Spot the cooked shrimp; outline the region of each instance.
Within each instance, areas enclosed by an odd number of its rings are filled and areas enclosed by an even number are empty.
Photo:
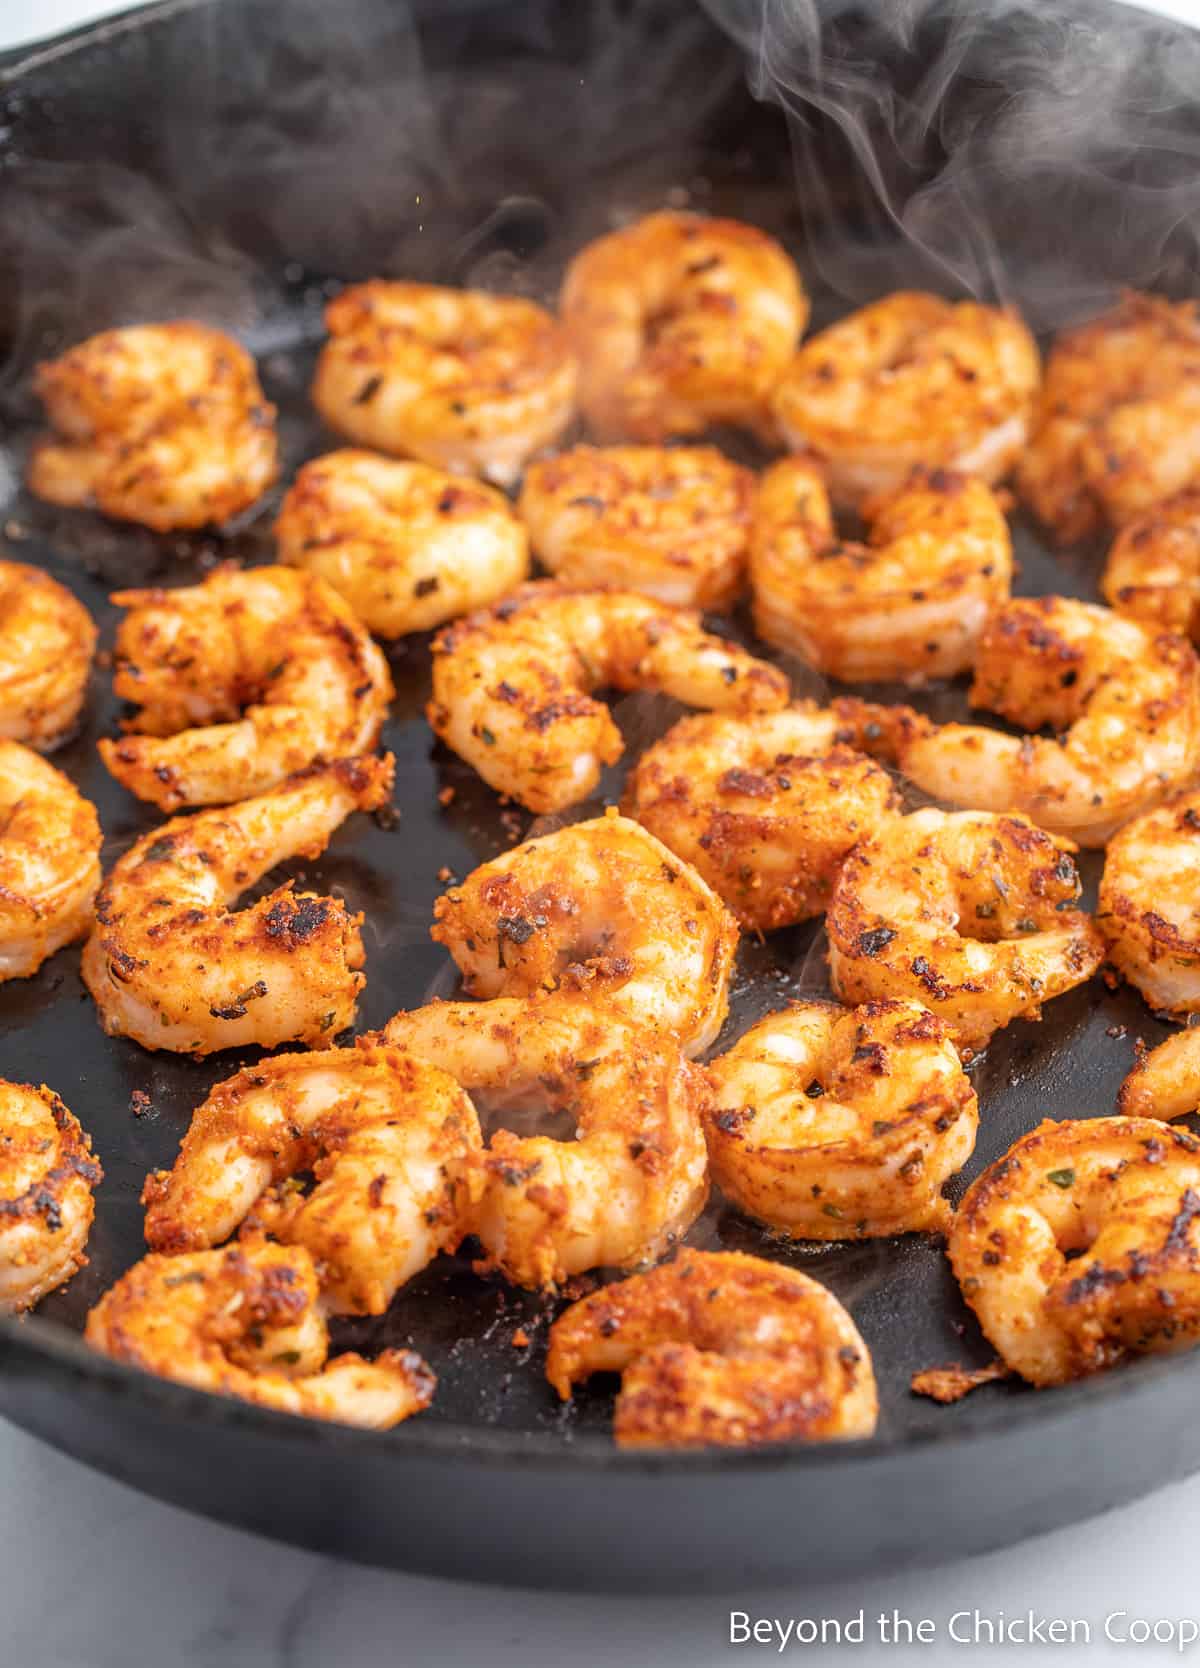
[[[323,1298],[336,1313],[382,1315],[398,1289],[444,1250],[453,1250],[465,1234],[466,1162],[482,1143],[471,1099],[446,1072],[392,1048],[375,1047],[283,1055],[260,1062],[218,1085],[196,1111],[172,1170],[152,1173],[143,1188],[147,1243],[155,1250],[173,1253],[210,1248],[227,1240],[250,1215],[276,1239],[307,1248],[320,1272]],[[299,1172],[312,1172],[317,1184],[308,1194],[297,1184]]]
[[[1088,915],[1072,907],[1081,890],[1070,844],[1035,827],[1023,816],[925,809],[891,822],[880,834],[863,838],[845,860],[827,917],[833,990],[849,1004],[892,998],[920,1002],[944,1020],[954,1042],[976,1050],[1014,1018],[1038,1019],[1042,1004],[1088,980],[1103,960],[1103,942]]]
[[[685,717],[640,757],[628,780],[622,807],[701,874],[748,930],[769,931],[825,911],[843,858],[861,836],[878,830],[900,806],[890,775],[877,764],[844,743],[837,709],[800,701],[781,710],[748,718],[708,714]]]
[[[127,1272],[89,1313],[84,1336],[89,1346],[127,1365],[213,1393],[304,1416],[379,1429],[387,1429],[431,1404],[437,1380],[421,1357],[410,1351],[385,1350],[372,1362],[349,1352],[327,1361],[329,1342],[313,1260],[306,1249],[259,1242],[177,1256],[148,1255]]]
[[[1152,1008],[1181,1017],[1200,1010],[1200,791],[1180,795],[1127,824],[1107,846],[1096,919],[1107,943],[1109,960],[1140,991]]]
[[[1194,1113],[1200,1106],[1200,1028],[1190,1026],[1172,1035],[1153,1050],[1143,1053],[1121,1086],[1118,1101],[1119,1110],[1123,1115],[1169,1121]]]
[[[884,1001],[847,1009],[825,1002],[800,1001],[764,1018],[707,1067],[714,1090],[705,1119],[713,1177],[738,1207],[775,1230],[814,1240],[848,1240],[946,1228],[951,1212],[941,1190],[972,1154],[978,1125],[978,1101],[943,1022],[917,1003]]]
[[[458,474],[481,474],[504,486],[515,483],[527,458],[559,437],[573,415],[576,369],[563,327],[544,309],[525,299],[416,283],[375,280],[346,288],[325,310],[330,337],[319,357],[311,399],[328,425],[356,443],[387,453],[411,456]]]
[[[1006,476],[1025,444],[1040,376],[1039,356],[1032,336],[1013,309],[947,301],[922,292],[899,292],[861,309],[806,341],[776,387],[772,402],[775,417],[791,450],[817,453],[836,503],[857,506],[867,496],[898,491],[916,466],[954,469],[992,483]]]
[[[349,915],[340,899],[293,891],[290,881],[241,912],[229,906],[278,863],[294,857],[316,858],[351,811],[379,809],[391,790],[393,767],[390,754],[315,766],[270,791],[229,808],[176,818],[142,837],[113,867],[96,902],[96,925],[83,951],[82,972],[108,1034],[130,1036],[145,1047],[204,1055],[231,1047],[273,1047],[288,1040],[326,1044],[353,1020],[358,993],[365,983],[359,916]]]
[[[915,684],[957,674],[971,665],[989,611],[1009,599],[1012,575],[1011,543],[1005,518],[993,493],[983,482],[948,471],[918,472],[890,495],[868,504],[869,543],[843,541],[837,537],[820,467],[810,458],[796,457],[774,464],[761,482],[750,562],[756,631],[763,639],[799,655],[828,675],[846,681],[902,681]]]
[[[235,340],[221,332],[188,320],[104,331],[36,369],[35,386],[57,435],[36,442],[29,461],[28,486],[37,496],[68,507],[93,507],[115,519],[141,522],[159,533],[224,522],[259,499],[277,477],[276,409],[265,400],[253,359]]]
[[[1114,609],[1151,627],[1182,634],[1200,642],[1200,490],[1170,498],[1121,528],[1110,550],[1102,582],[1103,595]]]
[[[0,735],[48,752],[73,730],[85,700],[97,635],[96,626],[87,610],[68,589],[39,568],[20,563],[0,560]]]
[[[497,1130],[473,1169],[473,1228],[485,1247],[487,1262],[516,1284],[545,1289],[594,1267],[628,1267],[657,1258],[687,1231],[707,1200],[707,1157],[700,1119],[703,1074],[684,1059],[672,1038],[579,1003],[499,998],[488,1003],[440,1002],[392,1018],[380,1038],[398,1048],[436,1062],[470,1091],[488,1092],[502,1107],[528,1109],[530,1104],[571,1117],[575,1140]]]
[[[101,831],[94,806],[80,795],[68,778],[33,751],[15,742],[0,741],[0,981],[31,976],[54,952],[84,936],[91,925],[93,904],[100,884]]]
[[[1200,754],[1200,690],[1195,653],[1185,639],[1166,633],[1156,634],[1101,607],[1062,597],[1017,598],[990,619],[980,643],[970,701],[1032,732],[1049,725],[1057,735],[1017,737],[970,723],[937,725],[906,708],[865,708],[877,740],[865,744],[894,758],[903,772],[928,793],[947,802],[978,809],[1023,811],[1043,827],[1090,847],[1103,845],[1126,821],[1149,809],[1193,777]]]
[[[463,480],[420,463],[384,458],[369,452],[344,448],[304,465],[285,497],[275,527],[280,561],[317,575],[340,594],[367,628],[385,639],[428,630],[464,612],[493,603],[526,578],[529,566],[527,534],[501,492],[480,482]]]
[[[48,1088],[0,1080],[0,1314],[24,1311],[70,1278],[87,1260],[84,1253],[94,1214],[93,1188],[103,1178],[88,1137],[60,1098]]]
[[[591,431],[601,440],[659,442],[674,436],[694,436],[718,424],[769,432],[768,396],[791,357],[808,318],[808,300],[796,268],[782,247],[758,228],[737,221],[676,212],[658,212],[590,243],[570,262],[561,296],[561,313],[580,364],[580,404]]]
[[[789,698],[787,676],[734,644],[703,631],[696,615],[628,592],[571,589],[551,580],[524,585],[501,603],[444,628],[434,642],[433,697],[426,712],[434,732],[477,771],[489,785],[538,813],[558,812],[589,797],[604,766],[615,763],[624,747],[607,706],[589,696],[598,687],[653,690],[694,706],[747,713],[778,708]]]
[[[1162,298],[1129,292],[1113,311],[1059,337],[1049,355],[1032,437],[1018,470],[1019,491],[1040,519],[1064,542],[1079,539],[1108,522],[1118,526],[1200,481],[1200,317],[1194,300],[1173,304]]]
[[[714,609],[726,606],[740,588],[744,575],[755,489],[754,476],[710,447],[613,447],[602,449],[582,446],[531,466],[525,476],[518,508],[529,529],[534,551],[544,565],[568,584],[615,586],[679,606]]]
[[[121,740],[101,739],[98,747],[110,772],[132,792],[164,809],[229,802],[264,792],[315,761],[346,758],[375,747],[394,690],[385,659],[344,600],[320,578],[276,566],[243,571],[223,566],[197,586],[116,593],[112,601],[130,611],[117,632],[115,692],[142,708]]]
[[[1010,1368],[1036,1386],[1056,1385],[1111,1367],[1134,1355],[1182,1350],[1200,1339],[1200,1141],[1183,1131],[1137,1116],[1042,1122],[972,1184],[957,1212],[947,1246],[954,1273],[986,1336]]]
[[[868,1437],[874,1432],[879,1408],[870,1355],[848,1312],[828,1289],[804,1274],[749,1255],[683,1250],[673,1262],[601,1289],[573,1304],[552,1326],[545,1375],[564,1400],[570,1397],[573,1385],[600,1371],[623,1375],[615,1409],[614,1436],[621,1447],[689,1447]]]

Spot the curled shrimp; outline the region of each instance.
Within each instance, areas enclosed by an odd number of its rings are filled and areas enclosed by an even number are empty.
[[[1168,633],[1157,634],[1102,607],[1063,597],[1017,598],[991,618],[980,643],[970,701],[1031,732],[1050,726],[1056,735],[1016,737],[978,724],[936,724],[906,708],[866,708],[876,740],[864,744],[895,759],[902,772],[928,793],[952,804],[987,810],[1019,809],[1045,828],[1090,847],[1103,845],[1121,826],[1191,779],[1200,753],[1200,691],[1195,653],[1185,639]]]
[[[556,440],[570,420],[574,407],[576,368],[563,327],[544,309],[525,299],[416,283],[375,280],[347,288],[327,306],[325,316],[330,335],[317,364],[311,399],[328,425],[354,442],[385,453],[410,456],[457,474],[480,474],[505,487],[516,482],[527,457]]]
[[[772,400],[774,416],[790,450],[814,452],[824,468],[835,502],[855,507],[869,496],[899,490],[915,467],[954,469],[992,483],[1006,476],[1025,444],[1040,376],[1039,352],[1028,330],[1013,309],[947,301],[923,292],[898,292],[859,310],[807,340],[777,385]]]
[[[1189,1026],[1172,1035],[1156,1048],[1142,1053],[1121,1086],[1118,1099],[1119,1112],[1126,1116],[1170,1121],[1194,1113],[1200,1106],[1200,1028]]]
[[[849,1004],[893,998],[920,1003],[944,1020],[955,1043],[975,1050],[1014,1018],[1038,1019],[1042,1004],[1088,980],[1103,960],[1103,943],[1090,917],[1072,906],[1082,890],[1069,843],[1038,829],[1023,816],[924,809],[889,823],[881,833],[860,840],[843,865],[827,917],[830,973],[835,993]]]
[[[243,571],[223,566],[197,586],[116,593],[112,601],[130,611],[118,629],[114,688],[118,696],[141,706],[122,740],[102,739],[98,745],[107,768],[129,790],[165,810],[229,802],[264,792],[315,761],[347,758],[375,747],[394,687],[383,656],[343,599],[319,578],[276,566]]]
[[[379,809],[390,793],[394,768],[390,754],[315,766],[266,793],[231,807],[177,818],[143,836],[116,862],[97,898],[95,927],[83,951],[82,972],[107,1034],[129,1036],[147,1048],[204,1055],[232,1047],[273,1047],[287,1041],[324,1044],[353,1021],[357,997],[364,984],[361,916],[350,916],[340,899],[293,891],[290,881],[243,911],[229,908],[239,895],[279,863],[294,857],[316,858],[351,811]]]
[[[1012,575],[1011,543],[1005,517],[986,483],[948,470],[921,471],[866,506],[868,543],[838,539],[820,465],[810,458],[796,456],[776,463],[762,479],[751,549],[750,570],[756,632],[765,640],[797,654],[826,674],[845,681],[902,681],[915,684],[957,674],[971,665],[988,613],[1009,598]]]
[[[769,428],[767,398],[793,352],[808,318],[808,300],[793,262],[780,245],[757,228],[734,220],[706,218],[692,213],[659,212],[590,243],[569,264],[561,296],[561,312],[580,365],[580,404],[591,431],[600,439],[658,442],[673,436],[692,436],[721,423],[761,431]]]
[[[526,578],[529,566],[527,534],[503,494],[481,482],[463,480],[422,463],[386,458],[364,451],[343,448],[305,464],[285,496],[275,527],[280,561],[317,575],[337,591],[371,632],[388,639],[430,629],[466,611],[493,603]]]
[[[943,1022],[917,1003],[883,1000],[848,1010],[827,1002],[800,1001],[765,1017],[706,1068],[714,1089],[705,1119],[713,1178],[740,1209],[774,1229],[813,1240],[850,1240],[946,1227],[952,1214],[941,1189],[971,1157],[978,1127],[978,1101]]]
[[[800,702],[749,718],[709,713],[685,717],[640,757],[627,782],[622,808],[707,880],[747,930],[770,931],[825,911],[843,858],[862,835],[877,830],[900,806],[890,775],[862,753],[845,744],[837,709]]]
[[[22,1312],[68,1280],[87,1260],[84,1253],[94,1215],[93,1190],[104,1174],[93,1155],[89,1138],[59,1097],[49,1088],[0,1080],[0,1314]]]
[[[498,1129],[474,1164],[472,1224],[486,1251],[488,1263],[517,1285],[547,1289],[593,1267],[631,1267],[659,1256],[688,1230],[707,1198],[707,1157],[700,1119],[703,1079],[699,1068],[688,1064],[672,1038],[578,1003],[500,998],[486,1003],[440,1002],[394,1017],[380,1035],[383,1041],[441,1065],[469,1091],[488,1094],[494,1105],[528,1115],[529,1105],[569,1116],[575,1140]]]
[[[482,1140],[471,1099],[446,1072],[388,1047],[366,1047],[284,1055],[260,1062],[218,1085],[195,1113],[172,1170],[152,1173],[143,1190],[147,1243],[155,1250],[172,1253],[213,1248],[229,1238],[251,1215],[274,1239],[306,1247],[319,1267],[324,1301],[337,1313],[382,1315],[398,1289],[442,1251],[454,1249],[464,1235],[465,1165]],[[312,1172],[317,1184],[307,1193],[297,1183],[299,1172]]]
[[[434,732],[492,786],[539,814],[561,811],[589,797],[604,767],[620,758],[624,742],[606,706],[589,693],[598,687],[660,691],[692,706],[743,712],[770,710],[787,702],[787,676],[732,643],[703,631],[696,615],[628,592],[573,590],[552,580],[524,585],[500,603],[446,627],[434,641],[433,689],[427,715]]]
[[[387,1429],[431,1404],[437,1380],[421,1357],[410,1351],[385,1350],[372,1362],[349,1352],[327,1360],[329,1343],[313,1258],[304,1248],[246,1240],[232,1247],[175,1256],[149,1254],[127,1272],[88,1314],[84,1337],[92,1348],[120,1362],[205,1391],[312,1418],[378,1429]]]
[[[1112,839],[1106,851],[1096,921],[1105,937],[1110,961],[1143,995],[1152,1008],[1183,1017],[1200,1009],[1200,792],[1188,792],[1127,823]]]
[[[481,866],[437,900],[432,938],[447,947],[462,973],[466,990],[476,998],[523,997],[559,992],[671,1034],[689,1055],[699,1054],[714,1041],[728,1011],[728,989],[738,937],[736,923],[703,878],[637,822],[612,812],[527,841]]]
[[[1116,610],[1152,628],[1178,633],[1200,642],[1200,491],[1191,491],[1165,501],[1121,527],[1109,553],[1101,585],[1104,598]]]
[[[264,397],[253,359],[236,341],[221,332],[188,320],[110,330],[85,340],[59,358],[38,365],[34,384],[56,434],[36,442],[29,461],[28,485],[38,497],[69,507],[94,507],[109,517],[142,523],[159,533],[221,523],[258,501],[277,476],[276,410]]]
[[[948,1244],[949,1259],[964,1295],[988,1339],[1011,1369],[1036,1386],[1057,1385],[1111,1367],[1134,1355],[1190,1348],[1200,1336],[1200,1240],[1200,1143],[1188,1133],[1138,1116],[1043,1122],[972,1183],[956,1213]]]
[[[1177,302],[1129,292],[1111,312],[1059,337],[1050,352],[1032,436],[1016,476],[1021,494],[1037,515],[1063,543],[1080,539],[1108,522],[1118,526],[1200,481],[1200,318],[1195,301]]]
[[[84,936],[91,926],[93,905],[100,883],[101,830],[94,806],[81,796],[66,776],[33,751],[15,742],[0,740],[0,981],[31,976],[52,953]]]
[[[863,1438],[873,1434],[879,1411],[871,1357],[848,1312],[827,1288],[798,1271],[741,1253],[708,1253],[685,1249],[670,1263],[593,1292],[571,1306],[552,1326],[545,1376],[565,1401],[574,1384],[602,1371],[622,1374],[614,1420],[614,1439],[623,1447],[747,1446],[758,1443]]]
[[[569,585],[610,585],[679,606],[714,609],[727,605],[742,586],[755,490],[754,476],[712,447],[579,447],[529,467],[518,502],[535,552],[543,565]]]
[[[74,729],[86,696],[98,631],[88,611],[67,588],[36,566],[0,560],[0,737],[22,742],[43,751],[51,750]]]

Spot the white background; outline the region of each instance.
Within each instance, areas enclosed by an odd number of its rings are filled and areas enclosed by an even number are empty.
[[[1177,1661],[1170,1646],[1107,1644],[1102,1635],[1104,1616],[1121,1609],[1152,1620],[1200,1615],[1196,1536],[1200,1528],[1200,1477],[1123,1511],[1002,1553],[934,1572],[844,1587],[668,1600],[593,1598],[503,1592],[364,1570],[275,1546],[159,1506],[68,1461],[0,1421],[0,1663],[5,1668],[275,1668],[481,1664],[496,1668],[604,1668],[652,1662],[662,1668],[771,1659],[772,1648],[728,1644],[730,1607],[779,1618],[851,1615],[866,1608],[869,1643],[838,1652],[790,1647],[785,1657],[868,1663],[1029,1662],[1068,1659],[1131,1664]],[[1094,1627],[1092,1647],[956,1647],[944,1635],[953,1612],[974,1609],[988,1615],[1082,1618]],[[39,38],[120,7],[91,0],[0,0],[0,47]],[[940,1635],[932,1644],[904,1649],[879,1645],[872,1618],[894,1608],[911,1618],[932,1617]],[[1157,8],[1200,23],[1200,0],[1170,0]],[[464,1524],[464,1542],[489,1528]],[[1200,1644],[1184,1660],[1200,1664]]]

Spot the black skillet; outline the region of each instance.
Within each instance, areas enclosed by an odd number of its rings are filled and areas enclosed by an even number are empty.
[[[427,5],[415,21],[397,0],[213,0],[164,6],[89,30],[16,66],[0,89],[0,329],[5,339],[3,468],[19,469],[33,420],[27,377],[32,359],[104,325],[190,313],[238,328],[260,357],[269,394],[280,405],[287,469],[328,446],[304,398],[325,294],[338,280],[391,272],[551,294],[565,254],[618,215],[682,199],[758,221],[795,248],[815,293],[818,321],[899,283],[1006,287],[1044,327],[1093,307],[1121,280],[1185,290],[1191,265],[1189,149],[1197,111],[1175,92],[1196,62],[1194,38],[1116,7],[931,7],[910,33],[905,5],[870,20],[840,7],[820,81],[792,76],[825,105],[796,128],[800,208],[785,121],[747,92],[741,55],[725,33],[687,1]],[[342,1327],[343,1342],[418,1346],[441,1379],[432,1412],[384,1436],[296,1421],[142,1376],[87,1353],[77,1338],[88,1305],[142,1252],[138,1190],[148,1168],[170,1162],[192,1106],[242,1058],[193,1062],[102,1037],[71,949],[0,994],[0,1073],[51,1083],[92,1132],[105,1169],[89,1267],[30,1319],[0,1324],[0,1409],[60,1448],[155,1495],[277,1537],[396,1567],[526,1585],[694,1589],[886,1569],[977,1552],[1088,1515],[1200,1466],[1196,1359],[1157,1360],[1053,1394],[995,1384],[951,1409],[909,1395],[915,1368],[989,1357],[934,1241],[915,1237],[834,1248],[776,1244],[717,1201],[691,1236],[697,1244],[753,1249],[816,1273],[850,1305],[874,1355],[884,1405],[877,1438],[856,1446],[652,1456],[617,1453],[608,1435],[612,1385],[599,1385],[563,1411],[540,1376],[549,1304],[472,1275],[469,1256],[444,1260],[401,1293],[386,1319]],[[399,694],[385,740],[397,755],[398,828],[355,819],[306,878],[367,911],[368,980],[360,1027],[453,986],[427,930],[442,868],[463,874],[528,828],[433,742],[420,716],[429,660],[424,640],[391,653]],[[1013,1025],[974,1069],[985,1111],[973,1173],[1040,1117],[1108,1113],[1137,1038],[1165,1034],[1133,994],[1096,983],[1053,1004],[1044,1025]],[[3,531],[11,553],[63,578],[112,631],[107,592],[118,582],[193,578],[220,556],[268,559],[273,500],[225,535],[168,539],[35,505],[16,490]],[[824,988],[820,933],[809,927],[743,946],[730,1035],[790,993]],[[155,819],[106,777],[94,747],[120,716],[98,669],[84,728],[57,759],[101,809],[110,860]],[[1096,551],[1053,558],[1018,519],[1021,589],[1094,594]],[[855,126],[838,107],[869,72],[889,91],[891,126]],[[668,703],[636,698],[617,709],[635,748],[672,719]],[[800,61],[775,24],[755,74]],[[720,6],[748,42],[754,6]],[[1012,120],[1014,76],[1038,90]],[[961,689],[927,697],[944,713],[962,710]]]

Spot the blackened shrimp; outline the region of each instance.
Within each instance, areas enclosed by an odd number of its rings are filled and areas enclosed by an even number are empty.
[[[1107,847],[1096,920],[1106,940],[1110,962],[1142,993],[1151,1007],[1180,1017],[1200,1012],[1200,793],[1190,791],[1129,822],[1112,839]]]
[[[1189,491],[1165,501],[1121,527],[1110,550],[1102,581],[1103,596],[1116,611],[1138,620],[1150,628],[1180,633],[1200,642],[1200,491]]]
[[[0,1313],[22,1312],[69,1279],[87,1260],[84,1253],[94,1215],[93,1189],[103,1177],[89,1140],[72,1113],[51,1089],[0,1080]]]
[[[31,976],[52,953],[84,936],[91,926],[93,905],[100,883],[101,830],[94,806],[82,797],[67,777],[35,752],[15,742],[0,740],[0,981]]]
[[[1170,1121],[1200,1110],[1200,1027],[1189,1026],[1172,1035],[1154,1049],[1142,1053],[1121,1086],[1118,1103],[1122,1115]]]
[[[0,736],[46,751],[51,750],[74,729],[86,696],[97,635],[95,624],[84,605],[65,587],[39,568],[16,562],[0,561]]]

